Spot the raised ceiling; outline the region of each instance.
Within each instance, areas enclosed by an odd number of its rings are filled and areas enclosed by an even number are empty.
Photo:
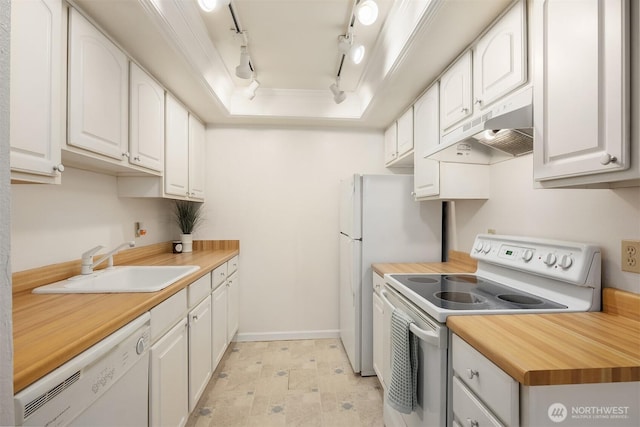
[[[232,30],[234,26],[228,8],[209,13],[201,11],[195,0],[74,0],[75,4],[99,25],[125,50],[206,123],[232,125],[259,124],[383,128],[400,115],[433,80],[510,4],[512,0],[377,0],[382,15],[371,28],[355,23],[355,40],[368,46],[365,60],[358,66],[346,60],[341,72],[341,86],[347,93],[347,99],[341,104],[335,104],[328,87],[334,80],[340,64],[337,42],[338,36],[345,33],[355,0],[231,0],[241,29],[247,32],[252,63],[261,84],[253,101],[247,99],[243,91],[250,81],[237,78],[233,72],[239,60],[241,40]]]

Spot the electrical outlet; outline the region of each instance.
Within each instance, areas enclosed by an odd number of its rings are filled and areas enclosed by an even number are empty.
[[[636,240],[623,240],[621,246],[621,261],[622,271],[640,273],[640,241]]]

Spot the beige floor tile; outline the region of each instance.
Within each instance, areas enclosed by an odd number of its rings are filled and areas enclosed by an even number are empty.
[[[187,427],[241,426],[280,427],[284,426],[307,427],[334,427],[383,426],[382,415],[382,389],[376,377],[363,377],[353,374],[350,364],[339,339],[324,339],[320,340],[303,340],[231,343],[197,406],[188,421]]]

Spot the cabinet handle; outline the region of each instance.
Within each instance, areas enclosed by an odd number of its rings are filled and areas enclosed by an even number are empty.
[[[467,420],[469,427],[478,427],[479,425],[478,421],[477,420],[473,420],[469,418],[467,418]]]
[[[478,98],[476,98],[474,104],[478,105],[482,104],[482,100]]]
[[[461,109],[462,114],[463,113],[467,113],[469,110],[469,109],[465,107]]]
[[[197,321],[198,319],[198,315],[193,315],[192,317],[193,321]]]
[[[129,152],[125,152],[121,154],[123,155],[121,156],[128,158],[130,157],[130,153]]]
[[[134,161],[139,162],[141,161],[140,157],[138,156],[137,156],[133,158]]]
[[[474,378],[474,376],[478,376],[479,378],[479,372],[475,370],[471,369],[467,369],[466,371],[468,379],[470,379],[470,380]]]
[[[617,158],[615,156],[611,156],[611,155],[607,153],[603,155],[602,155],[600,159],[600,163],[603,165],[607,165],[611,163],[615,163],[617,162]]]
[[[63,164],[59,164],[54,166],[53,165],[53,170],[60,173],[64,172],[65,168]]]

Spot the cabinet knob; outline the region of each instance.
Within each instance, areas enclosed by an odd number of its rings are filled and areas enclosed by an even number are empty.
[[[617,158],[615,156],[611,156],[611,155],[607,153],[603,155],[602,155],[600,159],[600,163],[603,165],[607,165],[611,163],[615,163],[617,162]]]
[[[478,98],[476,98],[474,102],[474,104],[478,105],[482,104],[482,100]]]
[[[130,153],[129,152],[125,152],[121,154],[123,155],[121,156],[128,158],[130,157]]]
[[[477,420],[473,420],[469,418],[467,418],[467,422],[469,426],[470,427],[478,427],[479,425],[478,421]]]
[[[479,376],[479,372],[476,370],[470,369],[470,368],[466,370],[467,375],[468,379],[472,379],[476,376],[480,377]]]
[[[64,172],[65,168],[63,164],[58,164],[53,167],[53,170],[61,173]]]
[[[469,109],[465,107],[461,109],[462,114],[463,113],[467,113],[469,110]]]
[[[138,156],[137,156],[133,158],[134,161],[139,162],[141,161],[141,158]]]

